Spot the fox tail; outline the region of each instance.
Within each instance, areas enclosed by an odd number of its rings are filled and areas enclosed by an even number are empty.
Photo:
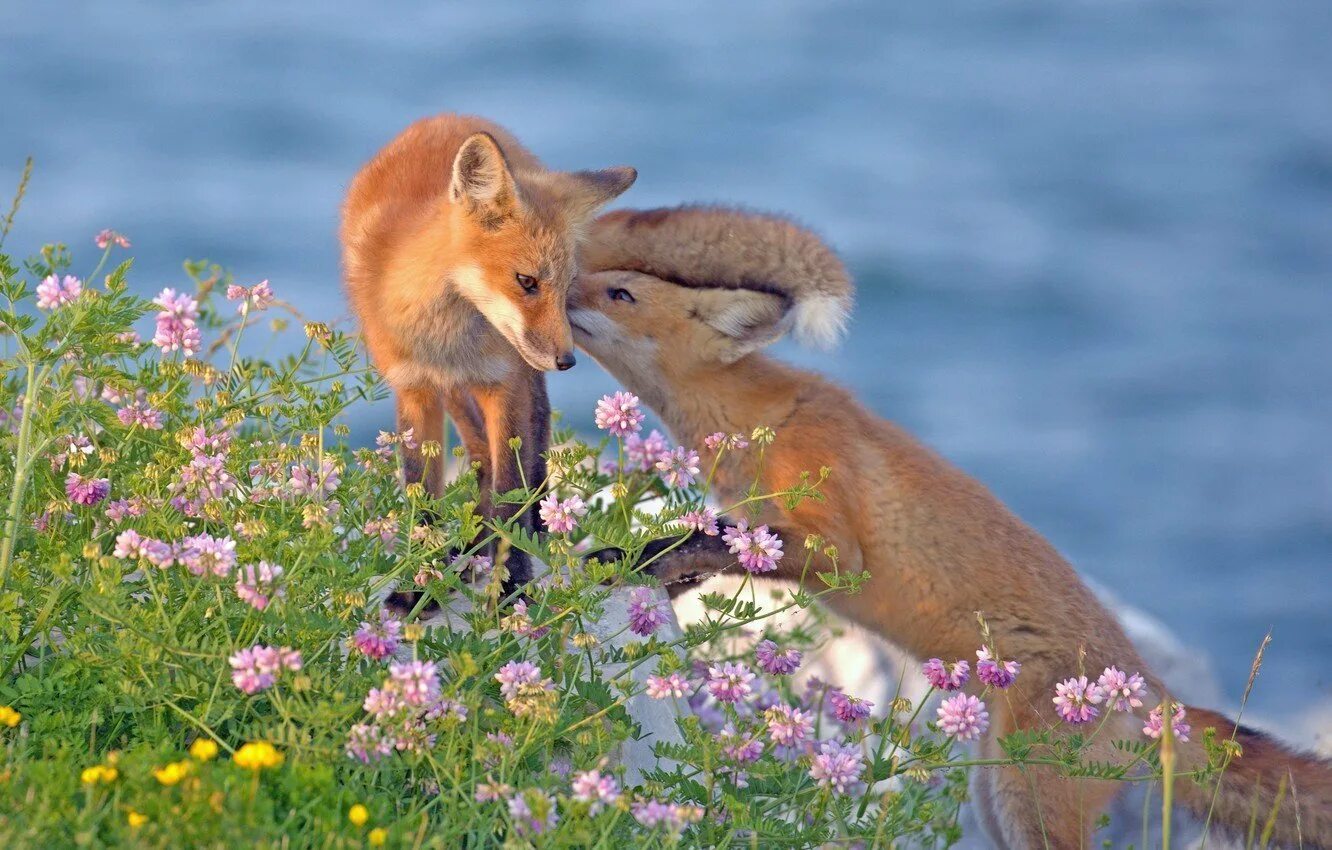
[[[792,299],[792,331],[799,343],[829,349],[843,336],[852,306],[854,287],[848,271],[832,249],[819,236],[781,216],[719,206],[688,205],[671,208],[613,211],[594,220],[581,248],[580,265],[584,271],[631,270],[682,285],[762,290],[781,294]]]

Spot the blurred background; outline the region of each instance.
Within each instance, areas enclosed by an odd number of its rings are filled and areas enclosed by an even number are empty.
[[[1103,587],[1157,617],[1214,664],[1227,703],[1239,700],[1256,646],[1270,627],[1275,637],[1251,704],[1254,717],[1292,729],[1332,728],[1332,156],[1332,5],[1323,0],[1141,0],[923,3],[829,2],[515,3],[286,4],[248,1],[183,3],[124,1],[0,5],[0,192],[7,198],[29,153],[38,167],[8,249],[24,255],[48,240],[71,243],[84,271],[94,263],[93,233],[112,226],[132,238],[136,285],[145,295],[182,282],[181,259],[207,257],[230,266],[244,285],[264,279],[315,319],[344,317],[335,234],[339,199],[355,170],[412,119],[443,110],[473,111],[500,120],[554,168],[636,165],[641,177],[622,203],[733,202],[792,213],[838,246],[859,281],[859,303],[849,341],[835,354],[779,353],[829,373],[984,481]],[[550,377],[554,403],[587,430],[594,399],[615,387],[586,357],[575,371]],[[354,424],[362,442],[391,420],[391,410],[363,408]]]

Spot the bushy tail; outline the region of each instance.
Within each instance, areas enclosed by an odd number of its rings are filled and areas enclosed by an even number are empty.
[[[1255,848],[1274,809],[1275,817],[1272,839],[1278,846],[1332,849],[1332,763],[1288,748],[1266,735],[1235,723],[1215,712],[1189,707],[1187,712],[1192,728],[1193,747],[1202,740],[1202,732],[1207,726],[1216,729],[1216,741],[1228,740],[1232,735],[1242,748],[1242,755],[1232,760],[1223,775],[1213,810],[1214,782],[1201,784],[1182,782],[1176,785],[1180,798],[1203,818],[1212,809],[1212,828],[1221,827],[1226,833],[1247,837],[1252,827]],[[1284,794],[1278,804],[1284,779]]]
[[[852,307],[853,284],[844,266],[832,249],[814,233],[779,216],[724,207],[686,206],[640,210],[618,210],[599,217],[590,228],[579,259],[583,271],[632,270],[683,285],[753,289],[784,294],[792,299],[793,332],[800,343],[828,349],[841,338]]]

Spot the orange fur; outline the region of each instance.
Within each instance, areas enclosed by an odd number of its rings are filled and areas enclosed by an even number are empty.
[[[753,352],[755,339],[769,341],[802,295],[774,273],[758,279],[749,273],[771,226],[769,220],[732,212],[730,229],[745,232],[746,254],[711,256],[712,266],[731,264],[730,280],[748,280],[751,285],[710,287],[696,274],[686,286],[669,281],[694,271],[656,266],[653,274],[614,268],[612,264],[637,267],[621,253],[603,252],[604,263],[588,262],[571,296],[570,313],[577,343],[656,411],[679,443],[695,446],[716,431],[748,433],[758,425],[776,428],[776,441],[765,450],[760,480],[765,493],[788,489],[806,472],[831,467],[821,501],[806,500],[793,509],[766,501],[757,520],[784,532],[789,554],[778,577],[799,580],[800,541],[814,533],[838,547],[840,570],[870,573],[861,593],[832,595],[833,609],[920,657],[972,658],[980,642],[974,613],[983,611],[1001,656],[1023,662],[1015,686],[991,698],[992,729],[981,747],[987,756],[1001,756],[996,739],[1017,729],[1061,728],[1052,703],[1054,684],[1084,667],[1093,679],[1107,665],[1143,672],[1150,685],[1149,701],[1160,702],[1166,694],[1119,625],[1052,545],[1004,506],[989,490],[828,380]],[[1110,782],[1068,779],[1040,768],[980,771],[973,790],[994,845],[1013,849],[1090,847],[1092,827],[1118,786]],[[1290,772],[1297,780],[1305,846],[1327,846],[1332,840],[1332,770],[1324,763],[1286,751],[1258,734],[1241,730],[1245,753],[1228,771],[1215,817],[1220,823],[1242,828],[1248,818],[1248,795],[1256,786],[1262,812],[1271,806],[1279,775]],[[753,450],[725,454],[712,482],[721,504],[739,502],[759,471]],[[1182,769],[1204,766],[1203,727],[1216,727],[1218,736],[1229,737],[1235,727],[1214,713],[1193,709],[1193,741],[1180,747]],[[1089,756],[1103,762],[1123,761],[1108,739],[1141,737],[1142,719],[1116,713]],[[687,556],[661,559],[655,572],[666,579],[698,571]],[[1282,843],[1295,844],[1294,803],[1289,797],[1276,834]],[[1205,811],[1211,792],[1180,782],[1183,801]],[[670,230],[670,210],[653,217],[657,231]],[[622,228],[622,218],[604,224],[612,234]]]
[[[442,115],[415,122],[377,154],[353,179],[342,210],[341,236],[346,290],[372,360],[398,395],[398,429],[414,428],[419,440],[442,440],[444,409],[453,417],[486,488],[511,489],[525,476],[535,486],[545,478],[542,454],[548,440],[549,415],[541,371],[572,366],[575,358],[565,309],[579,235],[595,210],[627,189],[637,174],[630,168],[568,173],[548,170],[508,132],[491,122],[471,116]],[[408,451],[405,463],[408,481],[424,481],[434,495],[442,492],[444,458],[428,460],[418,451]],[[507,442],[514,435],[523,438],[522,458],[515,458]],[[525,581],[525,566],[511,564],[511,573]]]

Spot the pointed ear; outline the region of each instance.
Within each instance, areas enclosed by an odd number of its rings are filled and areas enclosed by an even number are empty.
[[[720,357],[723,363],[730,363],[753,351],[775,342],[791,328],[791,299],[779,294],[748,289],[700,289],[694,311],[697,317],[722,337]]]
[[[515,184],[503,153],[495,139],[489,133],[482,132],[471,135],[464,141],[455,158],[449,190],[450,201],[491,216],[507,214],[517,202]]]
[[[575,216],[581,219],[590,218],[597,210],[623,193],[636,181],[637,170],[631,167],[622,166],[598,170],[572,172],[567,175],[570,184],[569,197],[570,206]]]

